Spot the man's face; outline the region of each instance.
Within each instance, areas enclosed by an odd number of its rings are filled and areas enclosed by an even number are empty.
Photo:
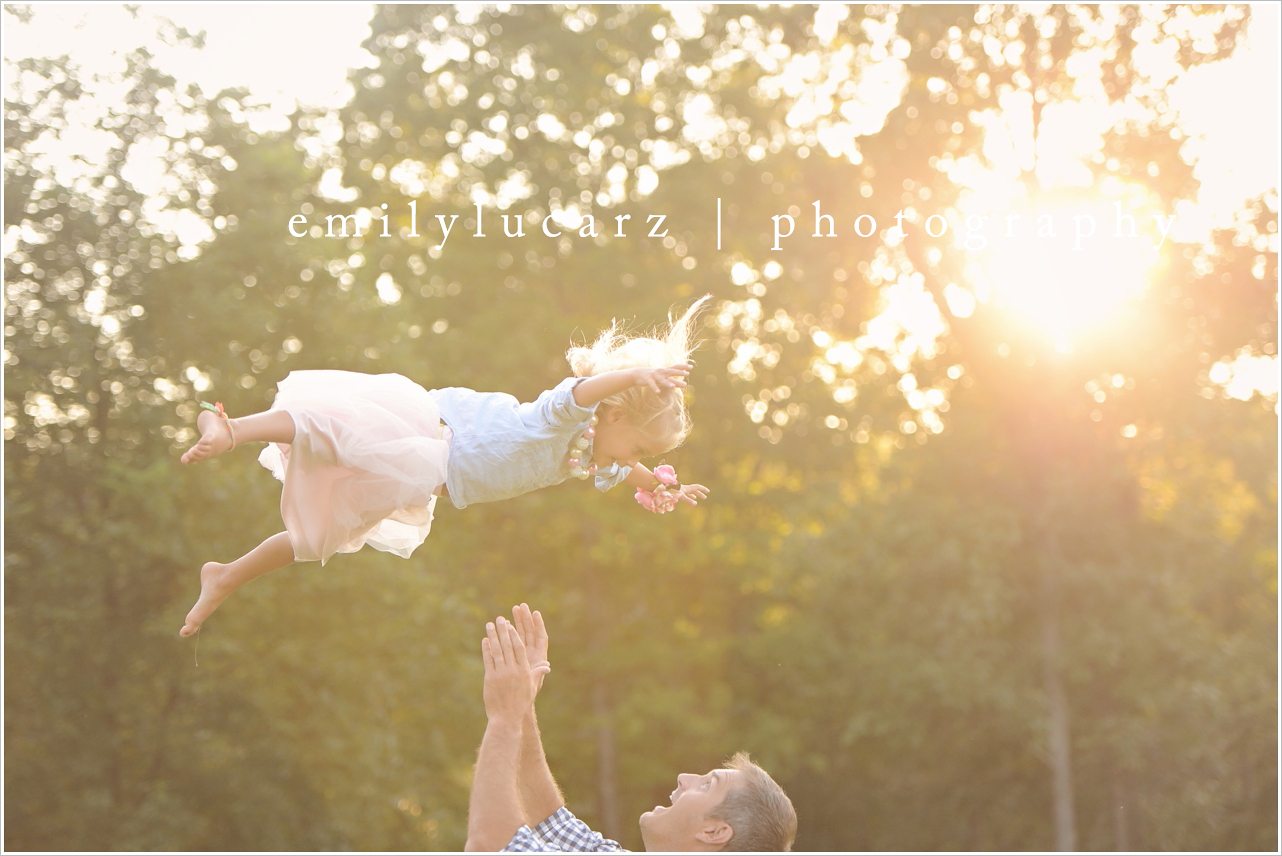
[[[670,793],[670,806],[657,806],[640,817],[639,824],[646,850],[692,851],[697,850],[719,850],[733,837],[733,831],[725,821],[710,817],[711,813],[719,807],[732,788],[736,787],[740,773],[734,770],[718,769],[702,775],[684,773],[677,776],[677,788]]]

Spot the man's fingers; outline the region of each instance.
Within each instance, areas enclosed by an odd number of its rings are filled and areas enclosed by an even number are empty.
[[[490,645],[490,639],[487,637],[481,640],[481,644],[483,665],[486,672],[492,672],[495,668],[495,664]]]
[[[525,645],[515,627],[510,627],[509,631],[510,647],[512,658],[509,662],[514,663],[519,669],[529,670],[529,663]]]
[[[488,622],[486,627],[489,651],[496,667],[503,665],[506,661],[505,655],[496,626],[494,622]]]
[[[528,644],[533,641],[535,633],[535,628],[533,619],[529,608],[527,604],[522,603],[517,607],[515,607],[513,613],[516,620],[515,621],[521,633],[523,639]]]
[[[523,652],[524,647],[521,642],[519,633],[515,627],[501,617],[497,619],[499,640],[503,652],[505,664],[509,666],[520,664],[516,651],[518,644]]]
[[[536,651],[545,656],[547,649],[547,634],[540,613],[529,608],[528,604],[522,603],[519,608],[521,620],[519,623],[522,639],[527,648],[527,655],[533,656]]]

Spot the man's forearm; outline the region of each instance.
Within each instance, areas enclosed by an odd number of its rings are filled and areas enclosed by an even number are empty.
[[[517,777],[522,745],[522,728],[519,722],[509,723],[492,721],[488,722],[478,755],[469,807],[468,836],[465,849],[469,851],[500,851],[525,822],[517,782]]]
[[[525,812],[525,822],[532,827],[549,817],[566,803],[550,770],[543,748],[535,714],[532,707],[525,720],[522,730],[522,739],[520,755],[520,799]]]
[[[581,407],[590,407],[615,394],[636,384],[636,375],[632,369],[623,369],[592,376],[575,385],[573,395],[576,403]]]

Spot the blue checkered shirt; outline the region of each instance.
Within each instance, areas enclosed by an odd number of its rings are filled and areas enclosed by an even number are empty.
[[[565,807],[560,808],[532,829],[527,824],[518,830],[502,852],[628,852],[615,841],[604,837],[587,826]]]

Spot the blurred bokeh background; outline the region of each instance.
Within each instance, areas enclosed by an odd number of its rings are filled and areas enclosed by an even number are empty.
[[[462,847],[472,762],[483,727],[478,646],[483,621],[524,599],[546,613],[555,667],[539,706],[550,759],[574,810],[604,832],[638,848],[637,814],[667,800],[677,772],[705,770],[747,748],[793,796],[803,850],[1277,849],[1278,12],[1247,6],[495,6],[5,4],[4,11],[5,848],[55,850],[430,850]],[[204,560],[232,558],[279,528],[278,487],[248,449],[195,468],[179,466],[200,398],[220,398],[233,414],[265,409],[285,373],[309,367],[404,373],[426,386],[463,385],[531,398],[565,376],[564,348],[618,318],[648,326],[706,291],[714,295],[692,381],[693,438],[667,460],[714,491],[709,503],[661,518],[644,514],[622,490],[602,496],[578,482],[462,513],[441,505],[431,538],[409,562],[371,551],[275,573],[235,595],[193,642],[176,637]],[[380,210],[388,204],[391,236],[291,238],[288,219]],[[584,213],[668,216],[669,239],[573,237]],[[1137,239],[1100,235],[1074,251],[1071,216],[1117,205],[1137,218]],[[991,217],[982,250],[922,234],[932,215]],[[1057,220],[1059,237],[997,240],[1009,212]],[[903,209],[908,236],[852,234],[860,213],[888,227]],[[796,214],[797,236],[770,252],[770,215]],[[811,239],[814,199],[836,218],[837,239]],[[504,238],[497,212],[526,214],[526,238]],[[554,241],[537,226],[549,210],[571,225]],[[434,214],[461,216],[443,250]],[[471,238],[476,203],[488,213],[487,239]],[[1151,218],[1174,216],[1171,234],[1159,247]],[[408,235],[408,201],[418,200],[420,238]],[[716,248],[715,199],[724,204],[723,246]]]

